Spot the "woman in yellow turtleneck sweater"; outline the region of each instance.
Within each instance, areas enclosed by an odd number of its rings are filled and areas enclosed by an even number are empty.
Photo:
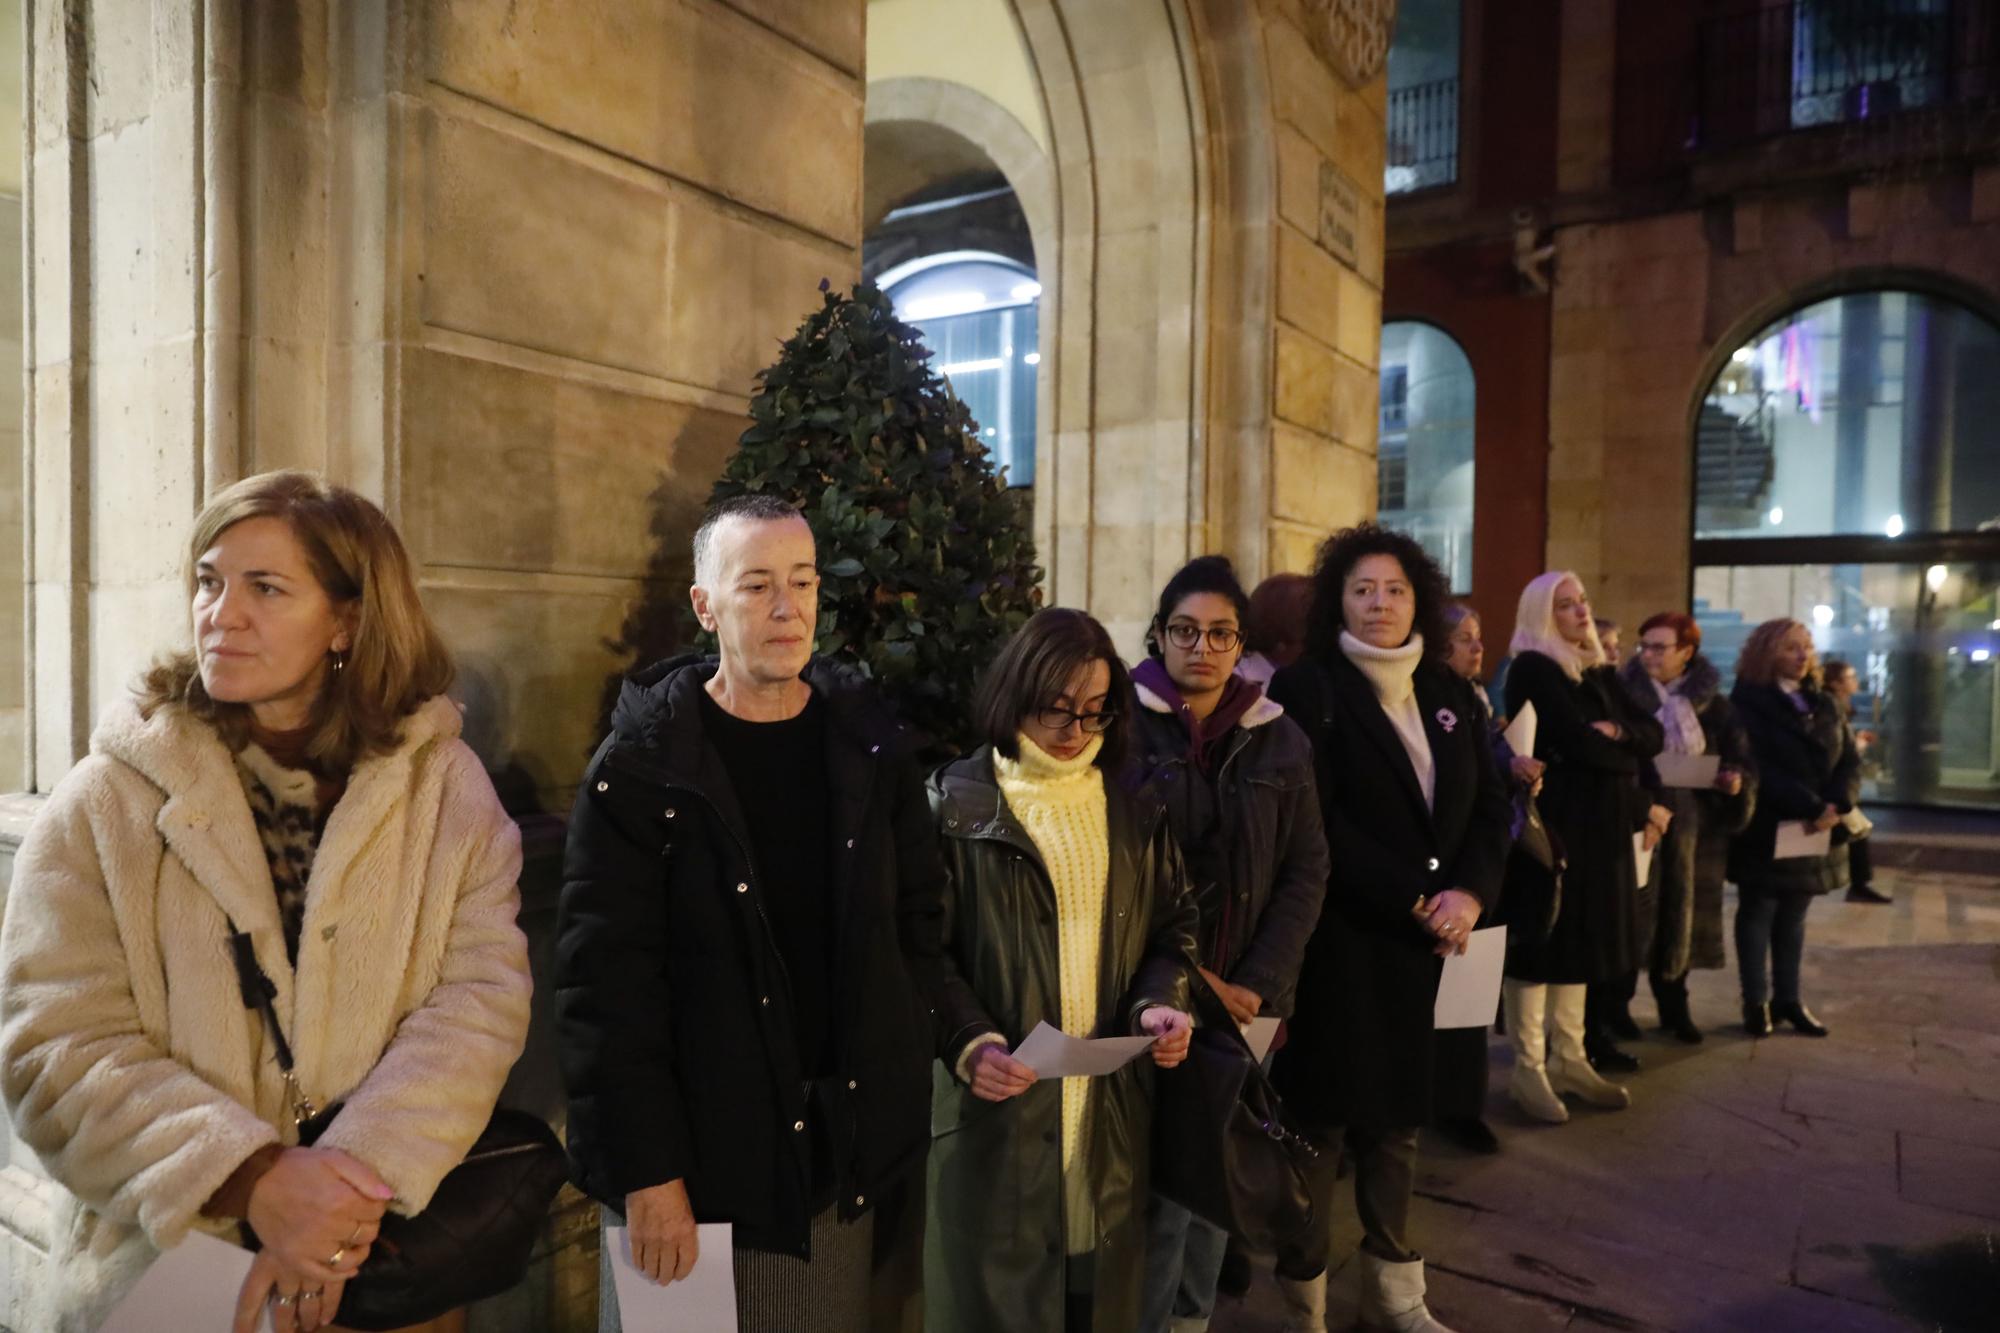
[[[1036,615],[1005,647],[982,682],[974,720],[989,743],[936,775],[930,791],[947,868],[945,977],[933,999],[944,1061],[935,1078],[925,1277],[928,1328],[948,1333],[1128,1329],[1136,1325],[1143,1267],[1152,1067],[1180,1064],[1190,1041],[1186,1002],[1198,918],[1176,847],[1158,803],[1132,794],[1117,778],[1136,703],[1129,679],[1101,625],[1081,612],[1051,608]],[[1008,1052],[1043,1020],[1076,1037],[1158,1034],[1150,1054],[1105,1077],[1041,1083]]]

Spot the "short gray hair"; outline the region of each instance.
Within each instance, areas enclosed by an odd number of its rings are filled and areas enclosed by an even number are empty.
[[[747,493],[716,502],[708,508],[692,539],[693,579],[697,586],[712,587],[715,533],[725,521],[738,518],[755,521],[804,520],[798,506],[774,494],[764,493]]]

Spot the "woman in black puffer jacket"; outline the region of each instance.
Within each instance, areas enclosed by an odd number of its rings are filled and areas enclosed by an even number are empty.
[[[1827,1036],[1827,1029],[1805,1008],[1799,990],[1806,915],[1813,898],[1847,884],[1847,848],[1837,826],[1856,798],[1857,766],[1835,701],[1818,687],[1814,649],[1808,629],[1795,619],[1765,621],[1749,636],[1739,658],[1731,699],[1748,733],[1761,780],[1756,813],[1729,850],[1729,873],[1740,889],[1735,927],[1745,1026],[1752,1036],[1768,1036],[1775,1018],[1810,1036]],[[1827,852],[1778,858],[1776,844],[1785,823],[1832,835]]]

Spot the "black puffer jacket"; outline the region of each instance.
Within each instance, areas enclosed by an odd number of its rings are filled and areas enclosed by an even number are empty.
[[[1073,1248],[1064,1233],[1061,1080],[1047,1079],[1001,1104],[980,1100],[953,1073],[967,1044],[996,1032],[1013,1048],[1043,1020],[1061,1025],[1056,895],[1040,853],[995,782],[989,746],[935,774],[929,789],[947,868],[946,965],[935,997],[942,1064],[934,1073],[925,1268],[927,1328],[955,1333],[1011,1333],[1064,1327],[1065,1257]],[[1187,1010],[1197,919],[1178,850],[1157,799],[1128,792],[1108,775],[1105,784],[1110,854],[1097,1005],[1097,1036],[1129,1036],[1142,1009],[1157,1004]],[[1153,1064],[1142,1055],[1111,1075],[1090,1080],[1090,1160],[1098,1234],[1087,1247],[1096,1253],[1093,1328],[1124,1330],[1138,1327],[1149,1173]]]
[[[568,1141],[578,1183],[590,1195],[622,1209],[627,1192],[681,1178],[700,1221],[735,1223],[742,1243],[802,1255],[807,1251],[810,1133],[784,966],[762,904],[763,890],[734,790],[701,725],[700,694],[717,665],[682,657],[627,681],[607,738],[586,773],[570,823],[555,968],[562,1068],[570,1099]],[[921,777],[903,732],[862,677],[816,658],[805,677],[827,709],[827,767],[800,780],[826,782],[831,793],[836,938],[830,941],[837,1010],[833,1030],[837,1076],[819,1083],[823,1125],[832,1145],[841,1216],[857,1216],[888,1185],[921,1162],[928,1143],[929,1068],[936,1039],[921,987],[941,956],[941,869]]]
[[[1202,919],[1203,963],[1232,983],[1254,990],[1263,1000],[1262,1014],[1290,1017],[1306,943],[1318,921],[1329,872],[1328,850],[1315,788],[1312,744],[1274,700],[1259,699],[1227,736],[1213,776],[1214,807],[1228,866],[1227,883],[1194,886]],[[1190,789],[1205,779],[1189,770],[1187,726],[1163,698],[1140,686],[1139,741],[1148,782],[1166,804],[1170,824],[1185,851],[1194,835],[1192,811],[1206,807]]]
[[[1858,758],[1839,706],[1832,697],[1809,685],[1801,691],[1802,709],[1778,685],[1737,682],[1729,697],[1748,735],[1760,774],[1757,807],[1747,827],[1732,842],[1729,855],[1729,875],[1743,893],[1824,893],[1848,885],[1848,852],[1842,828],[1834,826],[1829,852],[1823,857],[1773,858],[1779,823],[1813,821],[1829,803],[1843,814],[1852,809],[1858,793]]]

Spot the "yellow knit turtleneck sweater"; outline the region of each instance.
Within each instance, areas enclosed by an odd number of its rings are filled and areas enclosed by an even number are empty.
[[[1017,737],[1018,759],[993,754],[995,778],[1012,811],[1040,852],[1055,891],[1061,1027],[1069,1036],[1094,1036],[1098,1014],[1099,964],[1103,946],[1109,860],[1108,827],[1102,771],[1094,765],[1103,740],[1095,736],[1075,759],[1063,760],[1049,756],[1024,735]],[[1088,1078],[1066,1078],[1061,1091],[1066,1246],[1071,1254],[1088,1253],[1095,1249],[1095,1201],[1089,1180],[1088,1155],[1091,1098]]]

